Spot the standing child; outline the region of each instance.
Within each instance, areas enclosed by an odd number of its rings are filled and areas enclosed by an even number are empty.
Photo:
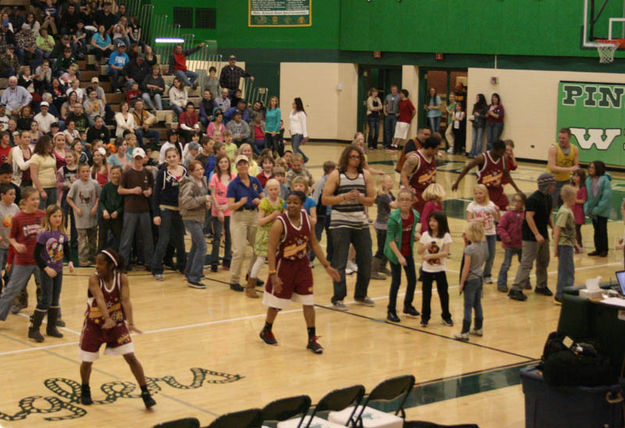
[[[112,250],[103,250],[96,256],[96,271],[89,279],[87,310],[81,335],[79,356],[82,362],[80,367],[81,383],[81,394],[80,401],[84,406],[93,404],[89,383],[93,362],[99,358],[99,348],[106,343],[105,354],[116,355],[123,355],[138,383],[141,389],[141,397],[147,410],[156,404],[148,389],[142,366],[134,354],[134,346],[129,332],[142,333],[134,326],[133,313],[130,297],[128,277],[123,273],[125,267],[123,258]]]
[[[263,297],[263,303],[268,307],[264,329],[260,333],[260,337],[267,345],[278,345],[271,328],[279,311],[288,308],[290,301],[302,303],[308,334],[308,342],[307,349],[314,353],[319,354],[323,353],[323,348],[317,341],[313,292],[313,277],[307,253],[309,244],[324,268],[333,281],[339,281],[340,277],[338,271],[331,267],[315,237],[308,216],[302,208],[307,195],[296,190],[288,196],[286,213],[280,215],[271,227],[267,253],[268,257],[269,276]]]
[[[588,198],[584,205],[585,214],[591,217],[594,231],[594,240],[595,250],[587,255],[592,256],[607,257],[608,247],[607,221],[610,214],[612,190],[610,183],[612,178],[605,170],[605,164],[601,161],[594,161],[589,164],[588,173],[589,177],[586,179],[585,184]]]
[[[224,145],[226,152],[227,155],[231,162],[233,161],[236,154],[238,148],[237,146],[233,141],[233,136],[232,132],[228,130],[224,132]]]
[[[471,334],[482,337],[483,315],[481,301],[483,291],[482,278],[482,266],[484,262],[484,257],[487,251],[485,241],[484,243],[485,233],[482,222],[469,221],[465,227],[465,241],[471,242],[464,250],[464,259],[460,282],[460,294],[464,293],[464,314],[462,330],[459,334],[455,334],[454,338],[461,341],[469,341],[469,334]],[[470,330],[472,309],[474,312],[475,318],[473,330]]]
[[[574,250],[579,248],[576,242],[575,233],[575,221],[572,209],[576,202],[577,190],[572,186],[567,184],[562,187],[560,196],[563,203],[559,209],[556,216],[554,232],[554,254],[558,259],[558,274],[556,294],[554,298],[557,303],[561,303],[562,294],[565,287],[573,286],[575,277],[574,256]]]
[[[374,201],[377,208],[377,216],[373,225],[376,233],[377,250],[372,260],[371,273],[371,279],[380,280],[386,279],[383,270],[387,260],[385,253],[387,226],[391,210],[399,207],[391,190],[393,189],[393,178],[386,174],[379,179],[378,184],[377,195]]]
[[[441,305],[443,325],[453,326],[453,322],[449,309],[449,302],[448,285],[446,275],[446,259],[449,254],[449,250],[452,239],[449,230],[447,216],[442,211],[435,211],[430,217],[428,230],[421,235],[417,252],[422,256],[422,274],[423,288],[421,322],[421,327],[427,327],[430,317],[431,312],[430,305],[432,290],[432,283],[436,281],[437,289]]]
[[[500,212],[499,207],[490,200],[488,190],[486,186],[482,184],[477,184],[474,188],[474,200],[467,207],[467,221],[478,221],[482,223],[485,231],[487,247],[488,252],[485,257],[485,264],[483,274],[484,282],[488,284],[492,284],[491,273],[496,251],[496,229],[495,222],[499,221],[500,217]]]
[[[437,183],[432,183],[426,187],[421,196],[425,203],[423,207],[421,218],[420,220],[421,224],[420,232],[423,233],[429,228],[429,218],[431,214],[436,211],[443,211],[442,201],[445,199],[446,193],[443,187]]]
[[[583,252],[583,245],[581,232],[581,228],[585,223],[586,218],[584,212],[584,205],[588,198],[587,190],[585,185],[586,175],[583,169],[579,168],[574,171],[572,177],[573,184],[577,191],[575,204],[574,204],[572,209],[575,219],[576,241],[580,250],[578,250],[576,246],[576,251]]]
[[[266,184],[273,176],[273,170],[275,163],[273,156],[269,152],[269,154],[262,156],[259,160],[259,164],[261,165],[262,171],[256,176],[260,183],[265,189]]]
[[[10,249],[7,267],[11,272],[9,280],[0,299],[0,320],[5,321],[14,299],[26,286],[32,274],[39,275],[38,269],[33,256],[38,234],[41,229],[41,221],[45,214],[44,211],[38,209],[40,200],[38,191],[32,187],[27,187],[22,190],[22,198],[21,211],[13,219],[9,236]]]
[[[520,264],[522,255],[522,227],[525,216],[524,208],[526,196],[522,193],[518,193],[514,195],[511,206],[512,209],[505,212],[502,216],[499,223],[496,228],[497,233],[501,239],[505,253],[503,262],[500,269],[497,282],[497,290],[503,292],[508,292],[508,273],[513,258],[516,254]]]
[[[273,169],[273,176],[280,184],[280,197],[285,200],[289,194],[289,187],[285,184],[286,180],[286,172],[285,168],[276,165]]]
[[[57,329],[56,323],[60,312],[59,300],[62,286],[64,252],[69,252],[69,243],[63,223],[63,211],[58,205],[51,205],[46,210],[41,230],[38,235],[34,253],[34,258],[41,272],[41,292],[38,296],[38,302],[32,318],[32,325],[29,329],[28,337],[42,343],[44,339],[39,330],[44,316],[48,315],[46,334],[51,337],[62,338],[63,336]],[[75,270],[71,260],[68,265],[70,273]]]
[[[100,251],[107,248],[111,248],[118,251],[121,240],[123,205],[123,199],[118,190],[122,173],[122,168],[118,165],[114,165],[109,172],[110,182],[105,184],[102,190],[98,204],[99,216],[99,231],[98,250]],[[113,234],[113,244],[109,247],[109,231]]]
[[[0,273],[4,269],[7,264],[9,251],[9,234],[10,234],[13,217],[19,213],[19,207],[14,203],[16,195],[14,188],[7,184],[1,184],[0,187]],[[2,277],[0,274],[0,291],[2,290]]]
[[[313,229],[317,222],[316,204],[315,200],[308,196],[309,190],[308,182],[306,178],[301,176],[298,176],[293,179],[291,186],[291,192],[297,191],[301,192],[307,195],[304,203],[303,208],[309,216],[311,222]],[[286,203],[285,201],[283,208],[287,209],[286,208]]]
[[[231,163],[229,157],[225,154],[219,154],[216,159],[217,163],[214,173],[210,179],[209,188],[212,199],[212,215],[218,220],[213,223],[213,237],[211,257],[211,272],[217,272],[219,261],[219,254],[222,232],[225,233],[224,254],[222,261],[222,265],[225,271],[229,269],[232,256],[231,249],[230,219],[231,215],[231,211],[228,207],[227,195],[227,188],[229,183],[233,180],[235,176],[231,171]]]
[[[101,189],[98,183],[90,178],[90,167],[86,164],[81,164],[78,170],[79,180],[75,181],[70,188],[67,198],[68,204],[72,207],[76,221],[76,225],[78,236],[79,266],[87,266],[95,262],[96,251],[97,247],[97,218],[98,200],[100,196]]]
[[[273,224],[283,211],[283,205],[285,201],[279,197],[279,182],[273,178],[266,182],[265,190],[268,196],[262,199],[258,207],[258,223],[259,227],[256,234],[254,250],[257,257],[249,275],[246,290],[248,297],[256,298],[258,297],[255,291],[258,275],[261,268],[265,263],[267,255],[267,250],[269,239],[269,233]]]
[[[413,209],[414,195],[409,189],[403,188],[398,192],[398,203],[399,209],[394,210],[389,216],[385,238],[384,253],[390,262],[392,279],[389,294],[389,302],[387,310],[387,320],[393,322],[401,322],[396,312],[396,301],[401,279],[401,269],[403,266],[407,279],[407,287],[404,302],[404,313],[416,317],[420,314],[412,304],[416,283],[416,277],[413,253],[414,240],[419,238],[420,234],[417,229],[419,221],[419,213]]]

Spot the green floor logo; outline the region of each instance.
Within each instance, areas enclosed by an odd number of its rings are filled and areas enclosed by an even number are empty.
[[[625,84],[594,83],[586,82],[559,82],[557,128],[570,127],[573,137],[570,141],[580,148],[580,161],[589,162],[596,160],[601,160],[610,165],[625,165],[625,137],[623,128],[625,127],[625,110],[624,106]]]

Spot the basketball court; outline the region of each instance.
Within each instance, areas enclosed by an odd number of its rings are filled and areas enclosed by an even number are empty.
[[[417,378],[417,385],[407,404],[407,418],[445,423],[476,422],[482,427],[519,427],[524,425],[523,397],[518,370],[540,358],[546,336],[556,328],[560,308],[550,298],[529,293],[525,303],[510,300],[493,285],[484,285],[485,336],[464,343],[453,340],[462,318],[462,300],[458,292],[464,210],[470,200],[475,177],[469,173],[455,194],[448,190],[465,162],[462,158],[444,154],[437,179],[448,191],[445,207],[454,241],[447,271],[455,327],[442,326],[438,298],[434,292],[432,320],[427,328],[419,328],[419,319],[400,315],[401,323],[391,324],[385,321],[390,279],[370,282],[369,294],[376,302],[374,309],[357,305],[348,297],[349,312],[337,312],[331,308],[332,283],[316,262],[314,271],[318,334],[326,352],[319,356],[306,351],[306,331],[300,306],[281,313],[273,327],[280,346],[266,346],[257,336],[264,323],[265,309],[257,298],[253,300],[228,289],[228,272],[207,273],[207,290],[190,289],[180,274],[165,272],[165,282],[154,281],[148,272],[131,272],[129,281],[136,325],[144,334],[133,336],[137,355],[151,381],[149,385],[158,404],[152,411],[145,411],[129,368],[121,357],[103,356],[95,363],[91,384],[95,405],[85,407],[78,402],[80,388],[78,344],[87,294],[87,280],[93,269],[82,268],[64,276],[61,305],[66,326],[63,339],[48,338],[40,345],[26,339],[28,316],[35,306],[34,282],[29,283],[30,307],[0,324],[0,364],[4,376],[0,393],[0,427],[60,426],[150,426],[179,417],[195,416],[205,425],[220,414],[252,407],[262,407],[273,399],[308,393],[314,402],[331,389],[362,383],[368,390],[387,377],[411,373]],[[613,251],[614,243],[624,233],[621,220],[609,222],[611,252],[604,259],[575,255],[576,284],[599,274],[606,280],[622,267],[622,253]],[[344,144],[318,143],[304,146],[314,178],[320,177],[323,160],[338,158]],[[522,163],[512,177],[527,194],[535,190],[535,179],[544,169],[544,165]],[[368,153],[371,165],[392,175],[397,153],[379,150]],[[615,205],[622,199],[625,174],[614,173]],[[582,227],[586,252],[592,250],[592,225]],[[555,289],[557,261],[552,258],[549,269],[549,288]],[[498,272],[503,255],[499,243],[494,272]],[[348,296],[356,277],[348,277]],[[421,298],[419,285],[415,305],[419,309]],[[511,280],[518,265],[515,260],[511,270]],[[375,218],[375,206],[369,216]]]

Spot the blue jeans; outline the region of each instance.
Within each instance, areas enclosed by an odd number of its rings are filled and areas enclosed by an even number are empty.
[[[291,141],[293,149],[293,153],[299,153],[303,156],[304,160],[304,163],[308,162],[308,158],[300,148],[303,138],[304,138],[302,134],[295,134],[291,136]]]
[[[499,140],[503,131],[503,123],[497,122],[492,123],[487,123],[486,127],[487,137],[487,150],[492,150],[494,142]]]
[[[495,256],[496,248],[496,235],[487,235],[486,238],[487,249],[488,253],[485,256],[485,262],[483,276],[485,278],[490,278]]]
[[[428,121],[430,125],[430,128],[432,132],[439,132],[440,124],[441,120],[441,116],[436,116],[438,117],[428,117]]]
[[[559,254],[558,259],[558,274],[556,292],[555,296],[560,299],[561,299],[564,287],[574,286],[575,275],[574,258],[574,247],[567,245],[558,245],[558,250]]]
[[[384,120],[384,143],[385,147],[389,147],[391,144],[393,139],[395,128],[398,118],[395,114],[388,114]]]
[[[38,276],[40,273],[39,268],[35,264],[31,265],[12,265],[10,278],[0,298],[0,321],[6,320],[11,306],[15,298],[26,286],[32,274],[33,275]]]
[[[143,101],[147,104],[150,109],[155,110],[163,110],[162,103],[162,96],[158,93],[153,95],[153,98],[150,97],[149,93],[145,92],[142,96]]]
[[[369,133],[368,134],[368,147],[373,149],[377,149],[377,146],[379,134],[379,124],[380,120],[379,116],[371,117],[371,114],[368,118]]]
[[[482,153],[483,149],[483,141],[484,127],[474,127],[472,137],[472,145],[470,153],[471,156],[475,157]]]
[[[123,71],[112,68],[111,68],[108,73],[111,78],[112,88],[113,91],[116,91],[119,87],[119,78],[123,75]]]
[[[229,266],[232,258],[230,229],[230,216],[225,216],[223,223],[216,219],[213,224],[213,237],[211,257],[211,262],[212,266],[217,266],[219,261],[219,253],[222,233],[225,229],[225,241],[223,263],[224,265]]]
[[[53,278],[49,276],[45,271],[41,271],[41,283],[40,285],[41,291],[36,308],[46,312],[49,307],[59,307],[59,299],[62,287],[62,279],[63,275],[62,272],[57,273],[57,276]]]
[[[481,320],[483,320],[483,313],[481,301],[483,288],[481,278],[466,280],[463,292],[464,294],[464,323],[470,325],[472,309],[473,311],[474,309],[475,315],[476,323],[479,327],[475,327],[477,328],[481,327]]]
[[[177,259],[177,264],[176,268],[182,272],[185,268],[185,260],[186,256],[184,242],[184,224],[178,211],[163,209],[161,212],[161,224],[159,230],[159,238],[155,248],[151,266],[154,275],[163,273],[163,261],[167,248],[170,243],[176,249]]]
[[[180,106],[173,104],[170,105],[170,106],[172,110],[176,113],[176,116],[179,116],[183,111],[183,110]]]
[[[183,71],[181,70],[177,70],[174,74],[177,78],[183,82],[186,86],[192,86],[198,78],[198,74],[190,70]]]
[[[347,263],[350,244],[353,244],[356,251],[356,263],[358,268],[354,299],[364,299],[367,294],[371,271],[372,245],[369,228],[357,229],[341,227],[330,230],[334,247],[331,265],[340,273],[340,281],[333,283],[334,290],[334,294],[332,298],[332,303],[344,300],[347,293],[345,275],[345,268]]]
[[[207,247],[203,232],[203,225],[196,221],[188,220],[184,220],[184,224],[188,232],[191,236],[192,245],[188,255],[188,261],[185,273],[186,278],[190,281],[197,282],[201,280],[203,273],[203,269]]]
[[[411,307],[416,286],[416,274],[414,260],[412,255],[405,257],[407,265],[403,267],[407,278],[407,287],[404,299],[404,308]],[[388,311],[396,311],[396,304],[397,296],[401,281],[401,271],[402,267],[399,263],[397,264],[390,262],[391,272],[392,276],[389,295]]]
[[[521,260],[522,250],[515,248],[504,248],[504,260],[501,266],[498,277],[497,284],[498,288],[503,289],[507,289],[508,272],[510,268],[512,261],[513,257],[516,255],[520,264]]]
[[[145,131],[142,127],[135,130],[135,136],[136,134],[138,144],[143,148],[145,148],[144,142],[144,138],[151,140],[152,148],[157,149],[159,146],[160,132],[156,130],[149,130]]]
[[[133,242],[136,234],[142,237],[144,246],[144,254],[146,258],[146,263],[149,263],[149,255],[153,253],[153,246],[151,222],[151,217],[149,212],[134,213],[132,212],[124,212],[121,238],[120,251],[121,256],[124,257],[127,267],[130,262],[130,254]]]

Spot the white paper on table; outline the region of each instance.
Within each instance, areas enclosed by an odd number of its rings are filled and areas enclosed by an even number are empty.
[[[600,303],[612,306],[620,307],[625,308],[625,299],[617,297],[609,297],[600,301]]]

